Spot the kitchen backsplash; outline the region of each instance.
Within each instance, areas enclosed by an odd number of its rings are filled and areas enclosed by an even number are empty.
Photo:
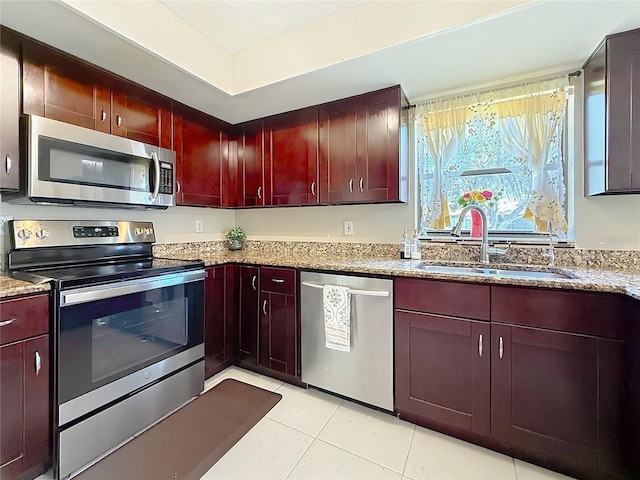
[[[295,257],[303,256],[353,258],[399,258],[400,248],[399,244],[276,241],[256,241],[248,240],[244,248],[253,252],[280,253]],[[593,250],[570,248],[555,248],[555,265],[559,267],[592,268],[623,270],[640,270],[640,251],[628,250]],[[479,245],[422,242],[422,259],[428,261],[456,261],[479,262]],[[222,241],[163,244],[154,245],[155,256],[194,255],[226,250],[226,242]],[[546,247],[534,246],[512,246],[504,256],[492,257],[492,263],[510,263],[540,265],[547,265],[548,261],[543,255]]]

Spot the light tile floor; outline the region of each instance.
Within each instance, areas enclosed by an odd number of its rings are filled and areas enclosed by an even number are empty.
[[[413,480],[571,480],[565,476],[409,423],[388,415],[313,389],[306,390],[235,367],[231,367],[205,382],[205,391],[226,378],[232,378],[282,394],[282,400],[217,463],[203,476],[201,480],[230,480],[241,479],[262,480],[281,479],[293,480],[314,479],[375,480],[380,479]]]

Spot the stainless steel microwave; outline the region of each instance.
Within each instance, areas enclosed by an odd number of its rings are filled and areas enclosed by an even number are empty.
[[[155,208],[164,209],[175,204],[175,185],[176,155],[174,151],[46,118],[28,114],[24,119],[24,130],[26,137],[25,165],[26,169],[22,189],[22,197],[11,199],[11,203],[26,203],[30,202],[79,205],[105,207],[144,208]]]

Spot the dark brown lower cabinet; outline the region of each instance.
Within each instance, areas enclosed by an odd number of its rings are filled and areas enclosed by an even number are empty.
[[[622,462],[622,449],[623,427],[621,414],[624,410],[623,386],[624,342],[564,332],[493,323],[492,328],[492,370],[491,375],[492,415],[491,434],[500,440],[604,472],[618,473]]]
[[[422,313],[397,310],[395,316],[395,335],[396,407],[398,411],[416,415],[459,428],[486,435],[490,435],[490,324],[486,322]]]
[[[207,277],[205,281],[204,337],[205,349],[205,379],[210,377],[232,364],[233,359],[234,318],[233,297],[234,293],[233,284],[234,270],[232,265],[207,268]]]
[[[297,305],[297,277],[295,269],[285,268],[261,267],[260,304],[260,340],[259,351],[260,365],[269,369],[292,376],[298,376],[298,328]]]
[[[634,450],[640,437],[634,431],[640,421],[633,398],[640,398],[640,380],[632,380],[635,371],[640,371],[640,353],[629,343],[640,337],[637,309],[621,295],[518,287],[490,286],[490,295],[479,296],[477,312],[490,312],[490,322],[460,317],[453,293],[468,298],[474,285],[469,285],[469,295],[462,283],[397,279],[396,284],[395,341],[395,405],[400,416],[420,424],[459,436],[581,478],[635,478]],[[474,309],[466,308],[466,315],[472,316]],[[429,302],[416,301],[425,297],[434,299]],[[440,300],[448,297],[450,305]],[[490,311],[485,303],[490,297]]]
[[[259,268],[254,266],[246,266],[242,265],[237,267],[238,275],[239,279],[238,284],[238,316],[237,345],[236,354],[239,361],[246,364],[254,365],[258,365],[258,346],[259,338],[258,334],[259,326],[259,313],[258,313],[260,294],[259,295],[260,280]]]
[[[25,340],[0,346],[0,421],[2,425],[0,429],[0,479],[24,478],[34,478],[46,471],[50,463],[51,415],[49,405],[49,335],[42,335]]]

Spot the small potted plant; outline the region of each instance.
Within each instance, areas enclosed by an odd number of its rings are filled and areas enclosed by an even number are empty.
[[[228,243],[228,248],[231,250],[240,250],[242,249],[247,238],[246,232],[243,228],[239,226],[235,226],[230,229],[225,233],[225,237]]]

